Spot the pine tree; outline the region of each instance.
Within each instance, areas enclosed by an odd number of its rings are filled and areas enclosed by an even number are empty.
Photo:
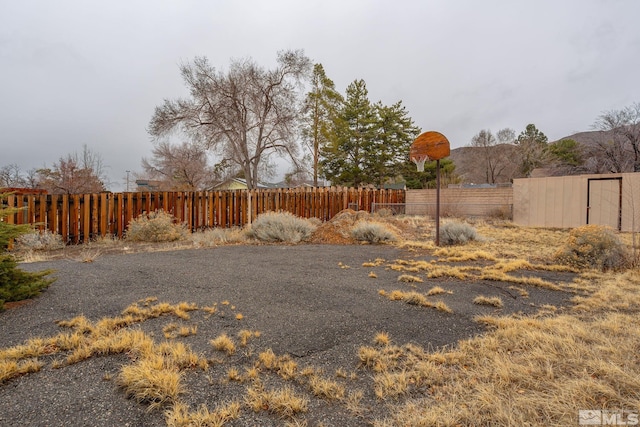
[[[322,169],[326,177],[336,184],[347,185],[356,187],[368,182],[368,174],[365,168],[365,158],[367,154],[367,145],[372,143],[375,137],[375,125],[376,119],[374,109],[368,98],[368,92],[364,80],[355,80],[346,88],[346,99],[334,124],[334,132],[331,142],[325,146],[322,152],[323,158],[321,162]]]
[[[386,181],[401,174],[412,143],[419,134],[420,130],[409,116],[401,101],[389,106],[385,106],[379,101],[375,106],[376,119],[375,128],[375,137],[370,143],[365,145],[365,155],[364,167],[371,182],[382,188]]]
[[[534,124],[528,124],[525,130],[518,137],[515,142],[518,147],[520,166],[520,174],[524,177],[529,177],[534,168],[538,168],[546,164],[548,160],[547,146],[548,140],[545,134],[538,130]]]
[[[436,161],[428,161],[424,163],[424,172],[418,172],[415,164],[409,160],[409,155],[407,154],[403,169],[402,175],[405,180],[407,189],[419,189],[436,188],[437,184],[436,173]],[[445,187],[449,184],[455,184],[460,182],[460,178],[455,173],[455,165],[451,159],[445,158],[440,161],[441,187]]]
[[[326,146],[331,139],[331,135],[339,108],[343,100],[342,95],[336,91],[334,82],[326,76],[323,66],[315,63],[311,79],[311,89],[307,94],[304,105],[303,133],[303,137],[308,146],[312,156],[312,165],[314,186],[318,186],[318,180],[320,163],[320,153],[321,147]]]
[[[34,273],[26,272],[18,268],[15,258],[10,254],[6,253],[9,242],[15,238],[32,230],[28,225],[20,225],[10,224],[6,221],[1,221],[5,218],[15,213],[16,209],[5,207],[4,201],[9,194],[0,194],[0,252],[0,294],[0,310],[4,309],[4,302],[17,301],[32,297],[51,284],[54,279],[44,277],[51,273],[51,271],[45,271]]]

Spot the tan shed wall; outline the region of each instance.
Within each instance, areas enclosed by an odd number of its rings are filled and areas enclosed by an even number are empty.
[[[512,188],[447,188],[441,189],[440,202],[442,216],[497,216],[510,217],[513,200],[513,193]],[[436,189],[424,189],[422,190],[406,190],[406,215],[434,215],[436,203]]]
[[[519,225],[530,226],[568,228],[577,227],[587,224],[587,218],[589,179],[597,180],[622,178],[621,231],[638,231],[640,226],[640,173],[627,173],[623,174],[587,175],[540,178],[531,178],[515,179],[513,185],[513,222]],[[597,203],[617,203],[618,199],[609,194],[603,193],[612,191],[613,185],[595,185],[592,189],[591,202],[594,208]],[[598,223],[598,221],[611,222],[611,216],[610,211],[591,215],[590,223]],[[611,209],[616,210],[615,205]]]

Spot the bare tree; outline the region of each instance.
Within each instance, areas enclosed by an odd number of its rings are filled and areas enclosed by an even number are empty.
[[[149,179],[161,181],[163,189],[172,190],[203,190],[220,180],[220,171],[209,165],[206,149],[201,146],[193,143],[185,142],[179,145],[173,145],[166,141],[162,141],[153,148],[151,159],[142,158],[142,166]]]
[[[472,138],[471,146],[479,148],[479,155],[477,159],[480,164],[480,168],[484,169],[485,181],[487,183],[494,184],[498,182],[508,181],[513,176],[505,176],[504,171],[511,169],[512,162],[503,146],[509,144],[513,145],[515,138],[515,132],[509,128],[504,128],[499,131],[495,137],[490,130],[482,130]]]
[[[298,88],[310,67],[310,60],[300,51],[285,51],[278,54],[278,66],[271,70],[266,70],[250,59],[242,60],[233,60],[227,73],[216,71],[204,57],[195,58],[192,64],[183,64],[180,68],[183,79],[190,92],[189,99],[166,100],[162,106],[157,107],[149,125],[149,133],[157,140],[175,131],[182,131],[194,141],[218,155],[224,160],[237,165],[243,172],[249,188],[256,188],[262,163],[267,162],[273,153],[296,160],[298,153],[296,134],[299,111]]]
[[[20,168],[17,164],[11,164],[3,166],[0,170],[0,188],[15,187],[25,187],[26,183],[25,179],[22,175]]]
[[[38,182],[38,186],[45,189],[52,194],[67,194],[90,193],[100,192],[105,190],[104,166],[100,155],[92,151],[84,144],[82,153],[80,156],[76,153],[61,157],[57,163],[54,163],[52,168],[44,168],[37,170]]]
[[[620,110],[613,110],[606,112],[599,116],[593,127],[603,132],[604,139],[598,141],[594,148],[599,149],[604,158],[604,161],[610,172],[640,172],[640,102],[637,102]]]

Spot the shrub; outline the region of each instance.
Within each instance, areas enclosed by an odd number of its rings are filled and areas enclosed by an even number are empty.
[[[35,231],[19,236],[16,240],[16,249],[21,250],[41,250],[43,251],[61,249],[65,247],[63,240],[61,235],[53,233],[47,229],[42,231]]]
[[[247,232],[248,236],[262,241],[271,242],[281,242],[296,243],[307,240],[310,238],[317,227],[313,222],[296,216],[287,212],[268,212],[258,216]]]
[[[387,228],[384,224],[376,222],[365,221],[361,221],[354,226],[351,230],[351,234],[353,238],[359,241],[365,241],[371,243],[376,243],[396,241],[397,237],[395,233]]]
[[[191,239],[194,243],[196,245],[200,247],[209,247],[221,244],[241,242],[246,240],[246,235],[241,228],[233,227],[235,228],[215,228],[207,229],[201,232],[191,234]]]
[[[128,224],[126,232],[126,239],[131,241],[152,242],[163,242],[179,240],[185,238],[188,233],[184,225],[174,223],[174,217],[165,211],[160,210],[147,214],[142,214]]]
[[[4,302],[17,301],[32,297],[38,294],[43,289],[49,286],[55,280],[45,277],[52,271],[45,271],[34,273],[23,271],[17,267],[17,263],[12,255],[4,253],[11,239],[32,231],[28,225],[14,225],[2,220],[9,215],[15,213],[15,209],[5,207],[0,203],[0,310],[4,309]],[[0,202],[5,195],[6,194],[0,194]]]
[[[51,284],[55,279],[44,277],[52,273],[51,269],[35,273],[26,272],[18,268],[14,257],[8,254],[0,254],[0,310],[4,309],[4,302],[18,301],[34,297]]]
[[[452,221],[441,224],[440,228],[440,245],[450,245],[463,244],[478,239],[477,231],[474,227],[466,223]]]
[[[559,249],[554,257],[560,262],[574,267],[583,268],[594,268],[605,271],[621,269],[629,265],[630,259],[630,253],[611,228],[598,225],[585,225],[574,229],[570,231],[568,239],[564,246]]]

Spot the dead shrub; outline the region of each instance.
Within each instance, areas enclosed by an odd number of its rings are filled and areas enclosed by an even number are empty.
[[[628,266],[630,261],[630,256],[629,251],[610,227],[598,225],[586,225],[570,230],[569,237],[564,245],[559,249],[555,255],[556,261],[578,268],[593,268],[604,271],[611,270],[619,270]]]
[[[128,224],[126,232],[126,239],[131,241],[152,242],[164,242],[180,240],[186,237],[188,233],[184,225],[174,223],[174,217],[168,213],[159,210],[147,214],[143,213]]]

